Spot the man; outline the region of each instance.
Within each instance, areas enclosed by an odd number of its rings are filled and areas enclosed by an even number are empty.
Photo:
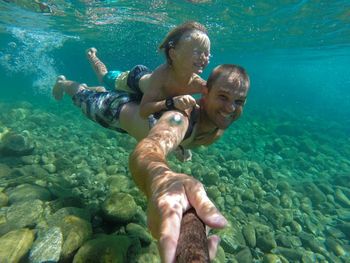
[[[74,103],[81,108],[88,117],[106,127],[126,132],[140,141],[130,156],[129,165],[131,173],[137,185],[145,194],[148,200],[148,225],[153,236],[159,240],[160,254],[163,262],[174,262],[177,243],[180,231],[180,226],[183,213],[192,206],[206,225],[213,228],[223,228],[227,222],[207,196],[202,184],[189,175],[181,174],[171,171],[166,162],[166,155],[180,145],[189,148],[201,145],[209,145],[219,138],[232,122],[239,118],[243,110],[250,84],[248,76],[243,68],[234,65],[226,64],[215,68],[209,77],[207,83],[207,91],[203,97],[198,103],[199,107],[186,112],[172,111],[165,111],[154,126],[149,131],[149,123],[138,115],[139,106],[129,97],[122,93],[92,91],[86,86],[67,80],[63,77],[59,77],[53,91],[54,98],[61,98],[64,92],[73,97]],[[214,258],[219,239],[216,235],[208,239],[210,257]]]

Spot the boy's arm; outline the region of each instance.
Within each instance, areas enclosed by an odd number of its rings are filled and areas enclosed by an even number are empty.
[[[140,111],[139,113],[141,117],[145,119],[150,115],[154,113],[158,112],[166,108],[165,100],[156,101],[156,99],[159,95],[159,93],[161,88],[158,83],[158,85],[155,85],[148,87],[147,91],[144,93],[140,103]]]
[[[200,75],[195,75],[191,83],[189,91],[189,94],[199,94],[197,93],[205,94],[206,90],[206,81],[199,76]]]
[[[160,67],[153,72],[148,81],[147,86],[143,91],[144,93],[140,103],[140,111],[139,113],[141,117],[145,119],[150,115],[154,113],[158,112],[164,109],[166,109],[165,100],[166,99],[160,100],[157,98],[163,97],[162,92],[162,88],[164,80],[163,77],[163,71]]]

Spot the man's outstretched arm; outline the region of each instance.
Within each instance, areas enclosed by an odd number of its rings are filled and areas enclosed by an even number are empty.
[[[192,206],[195,208],[198,215],[203,221],[207,225],[214,228],[223,228],[226,224],[226,220],[218,211],[208,197],[201,183],[189,175],[176,173],[170,170],[167,164],[166,159],[167,154],[177,147],[183,139],[188,125],[188,118],[179,112],[166,112],[152,129],[146,138],[140,141],[131,155],[129,161],[130,170],[137,185],[146,195],[148,200],[148,224],[153,236],[159,240],[160,253],[162,258],[162,262],[174,262],[177,243],[180,231],[180,226],[183,213]],[[216,241],[208,243],[213,245],[209,249],[214,255],[218,243],[218,239]]]

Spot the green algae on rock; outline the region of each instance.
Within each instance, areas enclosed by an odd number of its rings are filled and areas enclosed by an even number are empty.
[[[107,218],[108,219],[117,222],[124,223],[128,222],[134,217],[137,212],[137,206],[132,196],[128,194],[122,193],[112,192],[107,198],[103,204],[102,207],[104,214]]]
[[[0,237],[0,262],[19,262],[27,253],[31,247],[33,243],[34,239],[34,231],[27,228],[22,229],[14,230]]]

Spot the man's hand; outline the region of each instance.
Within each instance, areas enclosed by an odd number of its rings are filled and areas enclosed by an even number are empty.
[[[196,100],[190,95],[181,95],[179,96],[173,97],[173,100],[175,108],[181,111],[185,111],[185,110],[193,108],[196,104]]]
[[[212,228],[223,228],[227,223],[226,219],[222,216],[211,201],[209,200],[202,184],[192,177],[185,174],[180,174],[169,171],[161,177],[154,178],[152,185],[152,194],[148,201],[148,224],[153,236],[159,240],[159,245],[162,262],[167,263],[175,262],[175,255],[178,239],[180,232],[181,221],[183,213],[191,207],[194,207],[198,215],[206,225]],[[217,236],[213,236],[208,239],[209,253],[212,260],[215,256],[219,239]]]

